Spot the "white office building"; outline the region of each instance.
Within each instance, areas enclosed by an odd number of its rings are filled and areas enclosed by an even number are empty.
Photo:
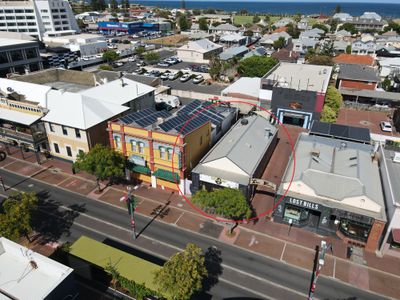
[[[27,33],[41,40],[45,32],[53,32],[69,30],[80,31],[68,0],[31,0],[29,1],[2,1],[0,8],[0,31],[17,32]]]

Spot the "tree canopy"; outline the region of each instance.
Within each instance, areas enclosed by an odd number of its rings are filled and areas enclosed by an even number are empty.
[[[300,30],[297,27],[297,26],[292,23],[290,23],[285,27],[287,27],[286,31],[292,38],[296,39],[298,38],[300,34]]]
[[[22,193],[15,194],[6,199],[2,204],[0,208],[0,236],[3,236],[11,240],[16,241],[23,236],[28,236],[32,232],[31,221],[32,214],[37,207],[38,201],[37,197],[35,193],[28,193],[20,192]]]
[[[239,221],[244,219],[248,219],[252,216],[252,211],[250,206],[248,202],[240,190],[228,188],[224,188],[222,189],[218,189],[211,192],[208,192],[204,190],[199,191],[193,196],[192,201],[203,209],[208,210],[210,209],[218,215],[230,219],[234,221]]]
[[[91,0],[91,6],[93,10],[98,11],[104,11],[106,9],[106,5],[105,0]]]
[[[330,85],[327,90],[325,101],[322,113],[321,114],[321,120],[325,122],[331,122],[331,123],[335,122],[340,108],[342,104],[343,100],[343,98],[338,89],[337,90],[334,86]]]
[[[255,15],[253,18],[253,23],[255,24],[260,22],[261,20],[259,16]]]
[[[174,255],[166,262],[162,268],[155,273],[154,282],[160,287],[160,291],[165,293],[171,295],[171,299],[182,300],[189,300],[193,294],[202,289],[202,281],[207,275],[207,270],[205,264],[205,260],[201,248],[191,243],[189,243],[183,251]]]
[[[334,63],[332,59],[332,56],[317,54],[313,55],[311,55],[306,57],[307,61],[309,64],[320,65],[333,66]]]
[[[328,32],[329,32],[329,30],[327,26],[323,24],[319,23],[317,23],[313,25],[312,28],[317,28],[323,30],[325,34]]]
[[[201,30],[205,30],[204,31],[208,30],[208,23],[206,18],[200,18],[198,22],[199,26],[200,31]]]
[[[335,53],[335,50],[333,41],[325,41],[321,48],[320,53],[321,55],[333,57]]]
[[[144,56],[145,60],[151,63],[153,63],[159,60],[160,58],[160,54],[156,52],[147,52]]]
[[[351,34],[355,34],[358,33],[358,32],[354,25],[350,23],[345,23],[341,25],[340,25],[338,29],[339,30],[345,30],[351,33]]]
[[[217,80],[222,71],[223,67],[221,60],[216,56],[214,56],[210,59],[209,66],[210,66],[209,73],[211,77],[213,80]]]
[[[243,36],[247,36],[252,37],[254,34],[255,33],[251,30],[246,30],[243,34]]]
[[[98,188],[100,192],[100,185],[99,181],[102,180],[109,179],[110,181],[115,177],[123,177],[125,172],[125,157],[121,153],[117,152],[110,148],[97,143],[89,152],[82,152],[78,154],[76,162],[74,164],[75,168],[77,171],[81,170],[93,175],[96,177]]]
[[[240,62],[238,67],[238,71],[242,76],[251,77],[261,77],[263,76],[279,62],[275,59],[270,57],[260,56],[255,56],[244,59]]]
[[[182,14],[178,19],[178,24],[181,31],[185,31],[189,29],[190,29],[191,25],[190,21],[189,21],[187,16],[186,14]]]
[[[120,54],[116,53],[116,51],[112,50],[107,50],[107,51],[103,53],[102,58],[108,62],[109,63],[114,61],[118,59]]]
[[[274,40],[273,47],[275,50],[284,48],[285,46],[286,41],[284,37],[279,37],[279,39],[275,41]]]

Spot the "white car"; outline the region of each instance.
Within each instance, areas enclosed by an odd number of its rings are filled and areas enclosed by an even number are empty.
[[[203,80],[204,82],[204,77],[202,75],[198,75],[193,79],[193,83],[198,84],[202,82]]]
[[[136,59],[137,58],[133,56],[128,58],[128,62],[134,62]]]
[[[190,79],[192,75],[188,73],[187,73],[183,74],[183,75],[180,79],[181,82],[185,82],[189,80],[190,80]]]
[[[385,121],[381,121],[380,124],[381,130],[385,132],[392,132],[392,126],[389,122]]]
[[[163,73],[160,77],[162,80],[168,80],[170,73],[171,72],[167,70],[167,71]]]
[[[179,72],[174,72],[176,73],[170,73],[168,77],[169,80],[174,80],[178,78],[179,76]]]

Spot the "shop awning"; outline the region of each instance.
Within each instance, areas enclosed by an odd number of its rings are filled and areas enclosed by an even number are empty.
[[[151,170],[147,167],[143,166],[135,165],[130,168],[131,170],[132,171],[137,173],[146,174],[144,175],[149,175],[151,174]]]
[[[392,238],[395,243],[399,243],[400,245],[400,230],[399,228],[396,228],[392,229]]]
[[[153,175],[158,178],[161,179],[175,183],[179,183],[180,182],[180,178],[178,174],[166,170],[160,169],[159,169],[155,171]]]

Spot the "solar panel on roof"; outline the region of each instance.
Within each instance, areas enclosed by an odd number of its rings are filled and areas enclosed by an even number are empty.
[[[370,143],[371,138],[370,137],[370,131],[366,128],[356,127],[338,124],[332,124],[318,121],[314,121],[311,128],[310,133],[311,134],[326,136],[343,139],[343,140],[358,141],[356,142]]]

